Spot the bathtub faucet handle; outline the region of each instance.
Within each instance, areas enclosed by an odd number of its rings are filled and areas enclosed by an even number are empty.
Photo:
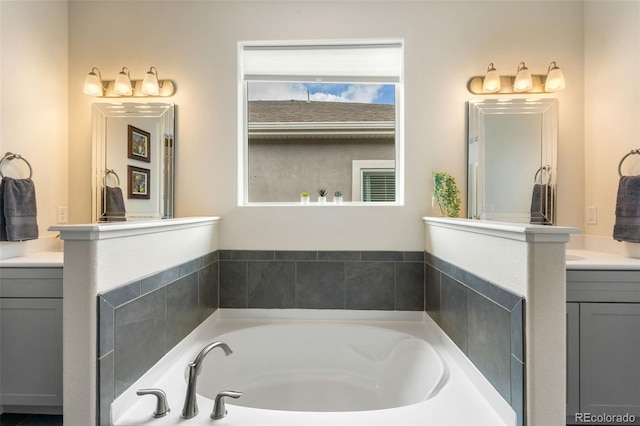
[[[227,412],[224,400],[224,397],[238,398],[242,396],[241,392],[225,390],[216,395],[213,411],[210,417],[214,420],[218,420],[223,418],[226,416]]]
[[[137,395],[148,395],[148,394],[156,396],[157,400],[156,408],[153,414],[153,418],[159,418],[165,416],[170,410],[169,406],[168,406],[166,393],[163,390],[154,388],[149,388],[147,389],[141,389],[137,391]]]

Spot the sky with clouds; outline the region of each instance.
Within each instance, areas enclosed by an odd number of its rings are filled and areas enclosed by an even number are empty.
[[[388,85],[378,84],[357,84],[323,83],[277,82],[249,82],[248,94],[250,100],[307,100],[308,96],[311,101],[346,102],[384,104],[395,104],[395,88],[393,84]]]

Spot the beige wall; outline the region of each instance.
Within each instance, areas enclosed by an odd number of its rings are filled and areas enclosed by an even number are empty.
[[[64,1],[35,2],[31,1],[2,1],[0,6],[0,157],[7,152],[19,153],[28,160],[33,169],[33,179],[36,190],[39,232],[41,237],[55,235],[47,231],[48,227],[56,223],[58,206],[68,206],[68,112],[67,108],[68,88],[67,84],[68,66],[68,3]],[[7,177],[22,178],[28,176],[28,169],[23,162],[15,160],[2,163],[2,171]],[[0,243],[3,258],[8,253],[16,255],[29,250],[29,246],[38,246],[39,240],[24,243],[6,242]]]
[[[550,61],[557,60],[569,80],[568,88],[556,96],[560,99],[560,159],[573,165],[560,165],[567,178],[559,181],[560,206],[559,224],[582,226],[582,194],[583,88],[583,4],[579,2],[505,2],[371,1],[364,7],[361,1],[242,1],[156,2],[95,2],[70,2],[70,110],[70,162],[88,165],[90,157],[90,106],[94,100],[81,93],[82,81],[93,65],[101,68],[104,76],[112,76],[124,65],[138,78],[153,64],[163,77],[177,82],[177,146],[176,215],[222,215],[221,244],[224,248],[319,249],[325,248],[422,250],[422,216],[430,211],[432,171],[448,171],[456,177],[462,190],[466,190],[466,102],[471,96],[465,88],[470,76],[482,74],[491,60],[505,73],[513,71],[523,59],[534,73],[545,73]],[[406,206],[369,209],[347,206],[329,212],[318,207],[301,210],[283,207],[237,207],[237,41],[245,40],[355,38],[405,38],[405,164]],[[88,166],[70,168],[71,218],[75,223],[89,220],[89,189],[85,184],[89,171]],[[298,231],[305,228],[323,230],[310,236]],[[578,181],[577,191],[567,184]]]
[[[482,74],[491,60],[501,72],[513,74],[518,63],[523,59],[534,73],[544,73],[549,62],[555,59],[566,74],[568,88],[557,94],[560,106],[558,199],[558,224],[579,227],[590,234],[611,235],[618,160],[638,143],[640,107],[640,38],[637,23],[640,18],[640,2],[630,1],[576,2],[370,1],[363,16],[362,2],[270,1],[90,2],[86,1],[1,1],[0,10],[2,41],[0,151],[22,152],[34,166],[41,234],[47,235],[46,227],[56,222],[56,206],[69,205],[72,224],[90,221],[91,104],[97,100],[82,94],[82,82],[92,66],[99,66],[105,77],[113,78],[122,66],[128,66],[136,79],[154,64],[162,77],[176,80],[178,91],[172,100],[178,105],[176,216],[219,214],[226,218],[221,243],[227,248],[378,248],[421,249],[421,215],[429,212],[432,171],[450,171],[466,191],[466,101],[473,97],[465,90],[468,77]],[[239,40],[344,38],[399,37],[405,38],[405,150],[406,206],[365,209],[345,206],[330,213],[316,209],[237,208],[236,44]],[[584,225],[584,204],[598,206],[598,225]],[[322,236],[301,238],[296,230],[307,226],[326,229]],[[45,70],[46,82],[33,86],[31,82],[38,71]],[[380,222],[397,224],[380,230]],[[309,16],[324,25],[309,25]],[[617,71],[610,79],[609,65]]]
[[[609,2],[605,1],[586,2],[585,13],[585,128],[585,206],[596,206],[598,215],[597,225],[585,225],[583,229],[586,234],[611,237],[615,220],[614,213],[618,180],[618,165],[622,157],[633,149],[640,149],[640,1]],[[623,174],[640,174],[640,156],[636,155],[624,161]]]

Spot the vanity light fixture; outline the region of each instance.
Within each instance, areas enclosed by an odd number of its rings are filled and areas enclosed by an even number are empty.
[[[129,72],[128,68],[123,67],[116,77],[114,88],[114,92],[119,95],[124,96],[130,96],[133,94],[133,90]]]
[[[487,72],[484,78],[482,89],[483,93],[493,93],[501,91],[501,81],[500,76],[495,68],[493,63],[490,63],[487,69]]]
[[[103,81],[101,75],[100,71],[97,67],[93,67],[91,71],[85,79],[84,88],[84,93],[91,96],[112,98],[115,97],[146,97],[150,96],[159,97],[167,97],[175,95],[175,86],[173,82],[169,80],[158,80],[158,73],[156,68],[152,66],[146,74],[143,80],[131,80],[128,67],[123,67],[114,80]]]
[[[158,80],[157,72],[156,68],[152,66],[145,76],[143,80],[141,89],[143,93],[152,96],[157,96],[160,92],[160,88]]]
[[[475,76],[470,79],[467,86],[470,93],[478,95],[488,94],[503,95],[509,95],[521,93],[534,94],[555,92],[561,90],[565,87],[564,75],[554,60],[549,66],[547,71],[547,75],[533,75],[522,61],[518,66],[516,76],[500,76],[496,70],[493,63],[489,64],[485,76]]]
[[[88,95],[95,96],[103,96],[105,89],[102,82],[100,70],[96,67],[93,67],[91,71],[87,76],[84,83],[84,93]]]
[[[548,68],[547,76],[545,82],[545,86],[544,88],[545,92],[554,92],[565,88],[565,81],[563,73],[557,65],[555,61],[552,61]]]
[[[521,62],[518,67],[517,73],[513,85],[513,90],[518,93],[522,92],[526,92],[530,91],[533,87],[532,77],[530,72],[526,66],[524,62]]]

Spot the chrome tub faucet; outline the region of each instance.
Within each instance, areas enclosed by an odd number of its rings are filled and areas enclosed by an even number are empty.
[[[188,383],[184,406],[183,408],[181,418],[188,419],[195,417],[198,413],[198,409],[196,399],[196,388],[197,378],[200,373],[202,367],[202,363],[204,359],[210,351],[218,347],[219,347],[224,351],[226,356],[232,354],[232,351],[227,344],[217,341],[204,347],[196,357],[194,361],[188,364],[189,370]]]

